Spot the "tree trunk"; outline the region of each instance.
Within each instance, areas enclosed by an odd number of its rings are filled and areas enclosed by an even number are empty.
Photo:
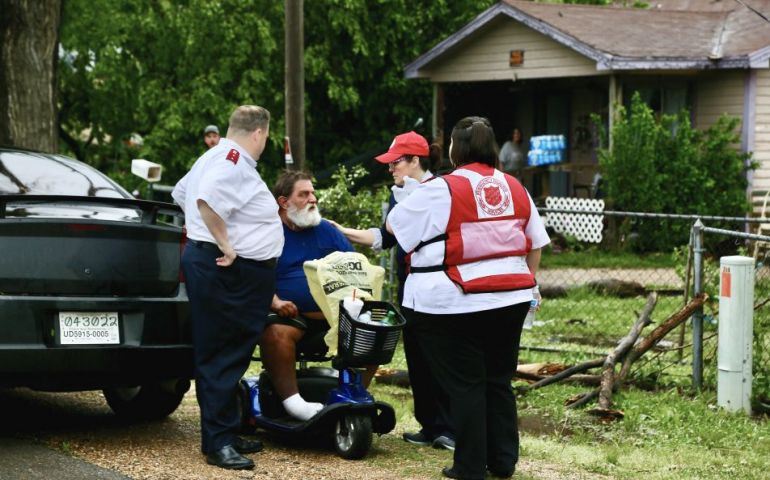
[[[56,73],[58,60],[59,27],[61,14],[61,0],[0,0],[0,78],[0,144],[22,147],[48,152],[57,152],[58,128],[56,93],[57,89]]]

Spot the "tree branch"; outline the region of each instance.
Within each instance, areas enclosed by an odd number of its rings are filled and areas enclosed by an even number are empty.
[[[603,409],[611,409],[611,402],[612,392],[615,385],[615,365],[617,360],[625,357],[628,352],[633,346],[644,328],[651,323],[650,316],[657,303],[657,293],[653,292],[648,295],[647,302],[642,312],[628,334],[621,340],[616,348],[607,356],[603,366],[599,391],[599,407]]]

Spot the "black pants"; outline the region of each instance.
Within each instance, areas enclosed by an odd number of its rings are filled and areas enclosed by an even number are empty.
[[[424,345],[432,341],[429,336],[421,337],[419,330],[415,329],[414,318],[415,314],[413,310],[402,307],[401,311],[407,322],[403,331],[403,344],[407,365],[410,384],[412,390],[414,406],[414,415],[421,427],[421,431],[430,438],[435,438],[442,435],[454,439],[455,435],[451,422],[449,411],[449,398],[430,370],[425,351]]]
[[[519,442],[517,422],[516,401],[511,385],[518,359],[519,344],[523,322],[529,307],[529,302],[492,310],[463,314],[439,315],[414,312],[412,320],[419,337],[431,339],[423,345],[430,370],[449,397],[451,420],[456,432],[456,449],[454,453],[454,468],[461,477],[467,479],[484,479],[486,467],[496,472],[513,471],[518,458]]]
[[[201,414],[201,452],[207,453],[213,452],[233,443],[240,426],[237,404],[238,383],[247,369],[266,320],[274,291],[275,273],[273,268],[247,259],[238,258],[228,267],[218,267],[214,260],[222,254],[215,250],[207,249],[188,244],[181,259],[191,308],[195,369],[196,392]]]

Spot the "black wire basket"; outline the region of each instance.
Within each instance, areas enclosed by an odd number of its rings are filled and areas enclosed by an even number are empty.
[[[391,361],[405,323],[403,316],[390,303],[381,301],[364,301],[361,312],[370,312],[374,324],[360,322],[351,318],[340,300],[339,311],[338,357],[344,365],[352,367],[360,367],[368,365],[379,365],[386,364]],[[387,316],[389,312],[395,312],[395,325],[380,323]]]

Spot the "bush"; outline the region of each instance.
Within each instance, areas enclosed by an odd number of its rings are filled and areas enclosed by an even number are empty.
[[[382,223],[382,204],[387,203],[390,192],[387,187],[369,188],[358,185],[367,172],[362,166],[355,166],[350,170],[342,166],[332,175],[332,183],[328,188],[316,190],[316,195],[319,205],[324,217],[335,221],[344,226],[360,229],[366,229],[372,227],[379,227]],[[373,253],[370,248],[356,248],[362,252],[374,263],[379,261],[380,256]]]
[[[688,110],[682,110],[678,115],[661,115],[659,119],[636,92],[633,97],[629,111],[621,106],[617,107],[619,121],[613,126],[613,144],[611,148],[601,149],[599,153],[610,208],[623,211],[733,216],[744,216],[749,208],[745,193],[747,185],[745,174],[751,155],[741,152],[735,147],[741,141],[737,129],[740,119],[724,116],[709,128],[703,131],[692,127]],[[637,251],[670,251],[673,247],[687,242],[690,225],[682,221],[671,222],[658,220],[628,219],[621,226],[621,232],[627,235],[635,233],[632,248]]]

